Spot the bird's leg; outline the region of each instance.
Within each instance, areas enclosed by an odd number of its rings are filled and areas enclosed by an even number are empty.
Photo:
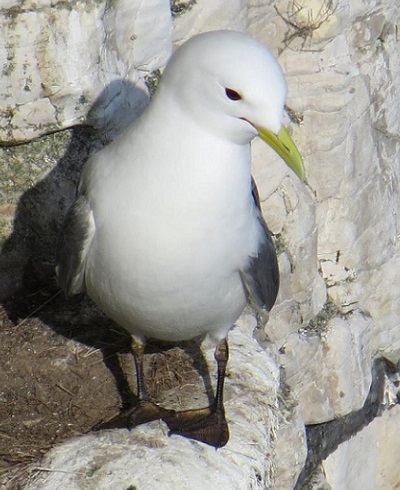
[[[127,424],[130,429],[138,425],[146,423],[151,421],[160,419],[174,412],[166,409],[149,400],[145,386],[144,380],[143,365],[144,352],[145,344],[141,341],[132,336],[131,347],[131,351],[133,355],[136,369],[137,387],[137,395],[139,399],[139,403],[129,411],[128,415]]]
[[[176,412],[163,418],[170,430],[171,434],[175,434],[201,441],[217,448],[222,447],[229,441],[229,433],[228,426],[226,421],[223,400],[224,382],[229,354],[228,344],[226,339],[222,339],[217,345],[215,352],[215,358],[217,362],[218,372],[216,395],[213,404],[205,408]]]
[[[224,385],[226,372],[226,368],[229,357],[229,349],[227,340],[224,337],[217,345],[214,355],[217,362],[217,384],[215,401],[214,402],[216,411],[220,410],[224,412],[223,399],[224,389]]]
[[[166,409],[156,404],[150,400],[147,394],[144,381],[143,366],[144,350],[145,346],[144,342],[139,339],[132,337],[131,346],[131,352],[134,358],[136,370],[138,403],[133,407],[119,414],[108,421],[100,424],[94,427],[95,430],[122,428],[127,428],[131,429],[139,425],[155,420],[159,420],[174,413],[174,411]]]

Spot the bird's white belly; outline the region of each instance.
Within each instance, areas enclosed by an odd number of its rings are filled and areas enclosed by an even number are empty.
[[[260,234],[259,223],[250,192],[250,167],[249,148],[222,143],[195,148],[184,141],[173,150],[180,152],[174,158],[159,164],[163,157],[161,142],[157,146],[141,151],[144,163],[128,166],[94,167],[98,178],[92,180],[92,206],[96,231],[87,259],[86,280],[88,294],[116,322],[134,334],[168,340],[183,340],[209,333],[217,338],[223,337],[241,313],[246,301],[240,273],[251,255],[256,254]],[[130,148],[127,142],[127,147],[116,161],[128,160]],[[142,140],[135,140],[132,149],[138,150]],[[113,199],[109,199],[111,188]]]
[[[254,231],[250,222],[245,229],[239,226],[221,230],[209,220],[204,223],[186,220],[172,222],[159,221],[150,226],[138,216],[136,221],[131,217],[124,234],[114,233],[110,224],[104,229],[98,228],[88,259],[86,277],[88,295],[115,321],[133,334],[165,340],[185,340],[209,333],[218,339],[224,337],[245,306],[246,298],[239,272],[250,255],[254,252],[252,242],[248,238]]]

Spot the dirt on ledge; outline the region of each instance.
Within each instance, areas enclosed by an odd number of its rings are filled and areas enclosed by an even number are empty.
[[[20,292],[7,300],[0,307],[0,488],[15,490],[24,488],[24,483],[36,465],[40,467],[40,459],[51,447],[65,440],[88,432],[97,424],[107,420],[135,403],[135,377],[133,360],[129,350],[129,336],[109,320],[84,296],[67,299],[57,289],[49,287],[35,291]],[[200,406],[210,398],[211,383],[206,364],[199,352],[197,344],[187,344],[177,347],[151,345],[145,357],[145,374],[148,390],[155,401],[174,408],[185,406],[189,403]]]

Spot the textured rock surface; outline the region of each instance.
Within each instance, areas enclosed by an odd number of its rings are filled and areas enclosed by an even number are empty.
[[[373,369],[373,379],[370,392],[364,405],[361,409],[327,423],[309,427],[307,431],[307,442],[313,451],[309,451],[305,467],[300,476],[296,490],[304,488],[333,489],[393,489],[398,488],[399,480],[399,474],[397,461],[398,435],[398,430],[400,418],[399,405],[399,372],[381,359],[374,362]]]
[[[373,420],[370,425],[356,436],[345,442],[331,455],[324,461],[323,466],[326,474],[326,478],[332,489],[343,489],[348,488],[370,490],[383,490],[400,488],[400,475],[398,465],[398,456],[400,449],[400,408],[397,404],[392,410],[385,411],[382,416]],[[365,448],[369,448],[367,453]]]
[[[252,458],[264,484],[283,489],[293,488],[305,457],[304,424],[326,423],[363,410],[374,377],[373,360],[382,356],[396,364],[400,357],[399,213],[400,207],[399,124],[400,63],[399,34],[400,6],[391,1],[248,0],[222,1],[173,2],[176,16],[172,18],[167,0],[96,2],[40,2],[25,8],[10,0],[1,5],[0,53],[3,69],[1,81],[0,140],[9,145],[87,120],[101,132],[93,140],[113,138],[144,106],[149,98],[143,77],[164,64],[174,42],[179,44],[195,33],[216,28],[245,29],[273,48],[285,71],[289,84],[288,120],[306,163],[308,186],[298,183],[279,160],[257,141],[254,145],[254,170],[268,223],[277,238],[282,283],[277,305],[271,313],[266,332],[274,350],[291,393],[285,399],[290,411],[282,404],[278,415],[269,407],[268,427],[278,435],[273,452],[268,430],[240,426],[248,414],[261,423],[259,408],[240,414],[241,406],[230,407],[233,424],[233,445],[217,453],[176,438],[163,438],[160,448],[142,447],[153,458],[162,453],[168,461],[172,451],[188,452],[196,462],[200,451],[199,471],[208,479],[205,463],[223,468],[232,468],[245,453],[240,472],[231,469],[239,488],[259,488],[256,473],[251,473]],[[86,133],[65,133],[47,147],[27,145],[28,159],[17,149],[2,149],[4,177],[1,181],[0,221],[3,239],[14,229],[4,248],[0,263],[3,269],[0,293],[18,285],[29,258],[41,272],[50,261],[58,224],[71,199],[80,166],[91,149]],[[334,489],[349,488],[389,488],[396,483],[386,431],[391,432],[399,421],[397,405],[337,450],[323,465],[328,484]],[[121,459],[126,468],[138,458],[130,449],[135,433],[80,439],[91,461],[101,461],[100,470],[86,477],[83,488],[103,488],[100,478],[113,478],[109,460]],[[368,451],[368,481],[376,486],[357,483],[343,460],[361,461],[355,453]],[[64,470],[69,455],[75,456],[79,442],[74,441],[50,454],[45,464],[55,470]],[[265,369],[266,394],[261,403],[275,403],[279,383],[273,368]],[[69,476],[62,472],[40,475],[36,488],[56,488],[50,482],[64,483]],[[115,453],[102,464],[102,447],[109,448],[114,440]],[[154,441],[155,427],[143,428],[145,441]],[[259,450],[242,442],[257,437]],[[232,488],[229,480],[222,477],[217,486]],[[254,345],[249,329],[242,341]],[[240,383],[233,377],[230,388],[232,394]],[[299,402],[300,410],[286,400],[292,397]],[[125,472],[120,482],[134,484]],[[250,392],[246,394],[249,407],[254,406]],[[106,487],[118,481],[104,480]],[[249,370],[257,369],[252,360]]]
[[[347,414],[360,408],[363,404],[368,394],[371,383],[371,337],[373,324],[370,318],[355,314],[346,319],[335,317],[327,324],[324,331],[311,333],[306,331],[292,334],[287,338],[281,360],[286,372],[287,383],[292,387],[295,398],[299,401],[302,411],[303,419],[306,424],[324,422]]]
[[[171,16],[168,2],[161,0],[152,0],[144,2],[140,0],[99,1],[81,2],[43,1],[25,4],[10,0],[2,4],[0,11],[0,60],[3,67],[3,75],[0,80],[0,91],[2,95],[0,105],[0,141],[9,144],[23,142],[55,130],[72,126],[85,120],[88,111],[96,101],[96,110],[92,111],[91,122],[103,128],[111,125],[113,130],[122,122],[129,121],[142,110],[148,99],[143,77],[147,73],[162,66],[170,53]]]
[[[130,432],[126,430],[104,431],[96,435],[85,436],[50,451],[43,462],[43,466],[57,470],[49,474],[39,472],[39,476],[33,479],[28,488],[32,490],[61,488],[76,489],[87,489],[127,488],[131,485],[135,488],[198,489],[210,488],[233,489],[270,487],[275,482],[276,464],[273,446],[277,424],[277,388],[279,384],[279,370],[271,355],[266,353],[251,336],[256,324],[251,316],[243,315],[241,327],[233,330],[230,336],[231,360],[229,367],[229,377],[226,389],[226,409],[230,427],[231,438],[228,446],[217,451],[209,446],[177,436],[168,437],[168,430],[164,424],[158,422],[138,427]],[[292,424],[288,432],[301,430],[301,421],[297,419],[297,424]],[[210,366],[214,365],[213,350],[207,352]],[[258,410],[249,410],[253,405]]]

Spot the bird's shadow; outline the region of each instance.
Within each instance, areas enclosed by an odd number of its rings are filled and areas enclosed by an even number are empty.
[[[88,298],[82,295],[67,300],[59,290],[54,272],[56,243],[63,220],[76,195],[76,188],[83,165],[93,152],[104,146],[108,138],[107,130],[97,129],[87,123],[73,128],[67,149],[51,172],[21,195],[17,206],[12,233],[3,245],[0,255],[0,300],[9,319],[15,323],[26,317],[37,317],[58,334],[86,345],[100,350],[105,364],[114,377],[116,386],[120,395],[123,409],[130,407],[138,400],[131,390],[128,379],[121,366],[118,354],[130,352],[129,336],[104,316]],[[111,82],[93,105],[88,117],[88,122],[97,114],[110,112],[110,93],[113,101],[119,98],[114,95],[121,92],[129,93],[129,99],[145,100],[149,96],[142,90],[124,80]],[[194,358],[194,368],[201,374],[210,402],[212,399],[212,386],[206,362],[202,355],[196,354]],[[126,107],[115,107],[115,120],[123,120],[125,127],[133,122],[133,118]],[[166,349],[165,345],[150,344],[149,351]],[[183,344],[183,348],[192,355],[196,345]],[[124,130],[120,123],[117,132]],[[123,103],[124,97],[120,96],[119,100]]]
[[[20,289],[31,290],[50,283],[54,275],[55,251],[58,236],[64,218],[75,198],[77,186],[83,165],[90,156],[111,141],[139,116],[149,97],[144,91],[126,80],[113,80],[103,91],[93,104],[84,123],[64,131],[63,135],[70,133],[69,144],[53,169],[41,180],[24,192],[19,199],[14,217],[13,231],[2,247],[0,255],[0,302]],[[43,154],[48,150],[52,158],[62,151],[55,148],[60,146],[58,132],[37,139],[43,142],[43,149],[39,148],[36,156],[28,155],[35,167],[42,168]],[[142,101],[136,103],[136,112],[131,110],[133,103],[123,102],[135,100]]]

